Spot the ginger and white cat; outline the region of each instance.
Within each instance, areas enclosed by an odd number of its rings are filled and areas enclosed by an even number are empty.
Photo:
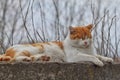
[[[5,54],[1,55],[0,57],[0,61],[32,61],[43,61],[60,62],[74,62],[85,61],[89,61],[95,64],[96,65],[101,66],[105,65],[103,63],[103,61],[108,62],[113,62],[113,59],[111,58],[106,57],[95,54],[93,45],[92,40],[91,30],[93,26],[92,24],[86,26],[82,26],[72,27],[72,25],[69,29],[69,32],[65,40],[60,42],[58,41],[57,43],[56,41],[52,42],[41,43],[29,44],[25,44],[15,45],[11,47],[6,50]]]

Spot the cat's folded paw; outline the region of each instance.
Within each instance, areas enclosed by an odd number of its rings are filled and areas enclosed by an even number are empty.
[[[103,62],[98,59],[97,59],[93,61],[94,64],[101,67],[104,66]]]

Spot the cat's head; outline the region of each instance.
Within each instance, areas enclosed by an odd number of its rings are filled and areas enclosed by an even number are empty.
[[[92,42],[92,37],[91,30],[93,26],[94,25],[90,24],[86,26],[78,26],[76,27],[70,26],[69,29],[70,32],[69,33],[70,44],[74,47],[86,48],[90,46]]]

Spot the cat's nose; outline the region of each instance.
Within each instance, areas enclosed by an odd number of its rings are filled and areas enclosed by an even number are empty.
[[[87,42],[84,42],[85,45],[87,45]]]

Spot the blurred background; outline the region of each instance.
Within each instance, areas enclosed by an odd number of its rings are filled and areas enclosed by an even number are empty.
[[[94,43],[96,50],[98,54],[115,58],[118,58],[120,54],[120,7],[120,1],[118,0],[0,0],[0,53],[3,54],[8,47],[16,44],[25,43],[35,43],[39,42],[56,41],[60,41],[64,40],[67,34],[69,26],[79,26],[83,25],[94,24],[94,27],[92,31]]]

